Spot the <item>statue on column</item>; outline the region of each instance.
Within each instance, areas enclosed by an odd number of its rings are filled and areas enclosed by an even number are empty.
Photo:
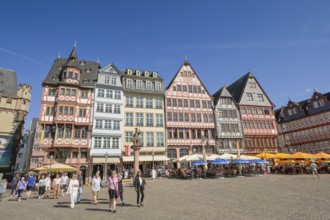
[[[139,140],[140,130],[137,128],[135,128],[135,131],[133,135],[133,147],[135,147],[139,146]]]

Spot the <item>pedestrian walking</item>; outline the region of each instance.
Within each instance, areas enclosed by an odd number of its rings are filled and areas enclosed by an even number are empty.
[[[13,177],[12,180],[12,188],[10,196],[12,197],[15,190],[15,195],[17,195],[17,185],[20,180],[19,174],[15,174],[17,175]]]
[[[58,173],[55,178],[53,180],[53,198],[56,199],[54,198],[58,199],[60,187],[61,179],[60,180]]]
[[[320,178],[317,170],[317,166],[313,161],[310,165],[311,171],[312,169],[313,179],[315,179],[314,174],[316,174],[319,180]]]
[[[27,190],[27,199],[29,199],[31,195],[31,193],[34,189],[35,182],[35,178],[33,177],[31,173],[29,173],[29,177],[27,179],[27,188],[26,186]]]
[[[49,173],[45,179],[45,190],[47,194],[47,197],[49,197],[49,194],[51,190],[51,178]]]
[[[118,188],[120,199],[122,203],[123,206],[125,204],[124,201],[123,195],[124,189],[123,177],[122,174],[118,174]]]
[[[40,179],[39,180],[39,190],[38,188],[39,195],[39,199],[42,199],[44,195],[45,191],[45,180],[44,175],[41,175]]]
[[[27,182],[26,184],[25,179],[23,176],[19,182],[18,182],[16,190],[17,190],[18,194],[18,201],[21,201],[21,199],[23,192],[27,187]]]
[[[108,182],[109,194],[109,212],[111,212],[115,213],[116,211],[116,200],[118,196],[119,193],[118,188],[118,180],[116,176],[116,171],[112,171],[111,175],[108,179],[107,184]]]
[[[97,171],[95,176],[94,177],[92,181],[92,190],[94,203],[96,206],[98,202],[97,200],[99,196],[99,193],[101,189],[101,179],[99,173],[99,171]]]
[[[135,185],[135,189],[137,193],[137,207],[143,206],[144,194],[145,187],[146,183],[145,179],[142,177],[141,172],[142,171],[138,171],[136,175],[134,183]],[[141,194],[141,198],[140,196]]]
[[[77,203],[80,203],[80,201],[83,191],[83,177],[80,170],[79,172],[78,170],[78,177],[77,177],[79,184],[78,194],[77,199]]]
[[[71,202],[70,207],[74,209],[75,203],[77,203],[77,196],[79,187],[79,183],[77,179],[77,175],[75,173],[72,178],[69,182],[68,188],[67,190],[67,194],[70,194],[70,200]]]
[[[64,196],[64,192],[67,191],[68,177],[66,173],[63,173],[61,179],[61,190],[62,194],[60,195]]]

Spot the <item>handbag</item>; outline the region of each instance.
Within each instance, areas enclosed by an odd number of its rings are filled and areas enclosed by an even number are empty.
[[[102,188],[106,186],[105,181],[102,180],[100,183],[100,185]]]

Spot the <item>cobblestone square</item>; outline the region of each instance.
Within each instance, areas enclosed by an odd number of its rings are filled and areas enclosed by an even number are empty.
[[[62,196],[57,200],[45,198],[39,201],[36,192],[30,200],[25,200],[25,193],[22,201],[18,202],[12,197],[8,197],[8,191],[0,205],[0,219],[31,219],[35,220],[58,219],[180,219],[264,219],[295,219],[299,220],[330,219],[330,208],[329,191],[330,175],[321,175],[321,179],[313,179],[311,175],[266,175],[262,176],[237,178],[184,180],[178,179],[166,179],[148,180],[145,195],[144,207],[136,208],[136,195],[133,187],[126,186],[124,194],[126,205],[117,207],[117,213],[108,213],[108,196],[106,188],[102,190],[98,206],[92,204],[92,195],[89,187],[84,187],[82,202],[73,209],[69,208],[69,195]]]

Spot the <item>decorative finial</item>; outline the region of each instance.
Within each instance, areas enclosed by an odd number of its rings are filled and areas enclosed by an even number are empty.
[[[74,43],[74,47],[76,47],[77,43],[75,39]]]
[[[58,58],[61,58],[61,55],[59,51]]]
[[[189,60],[188,59],[186,54],[185,57],[185,61]]]
[[[99,59],[98,57],[96,62],[99,64]]]

